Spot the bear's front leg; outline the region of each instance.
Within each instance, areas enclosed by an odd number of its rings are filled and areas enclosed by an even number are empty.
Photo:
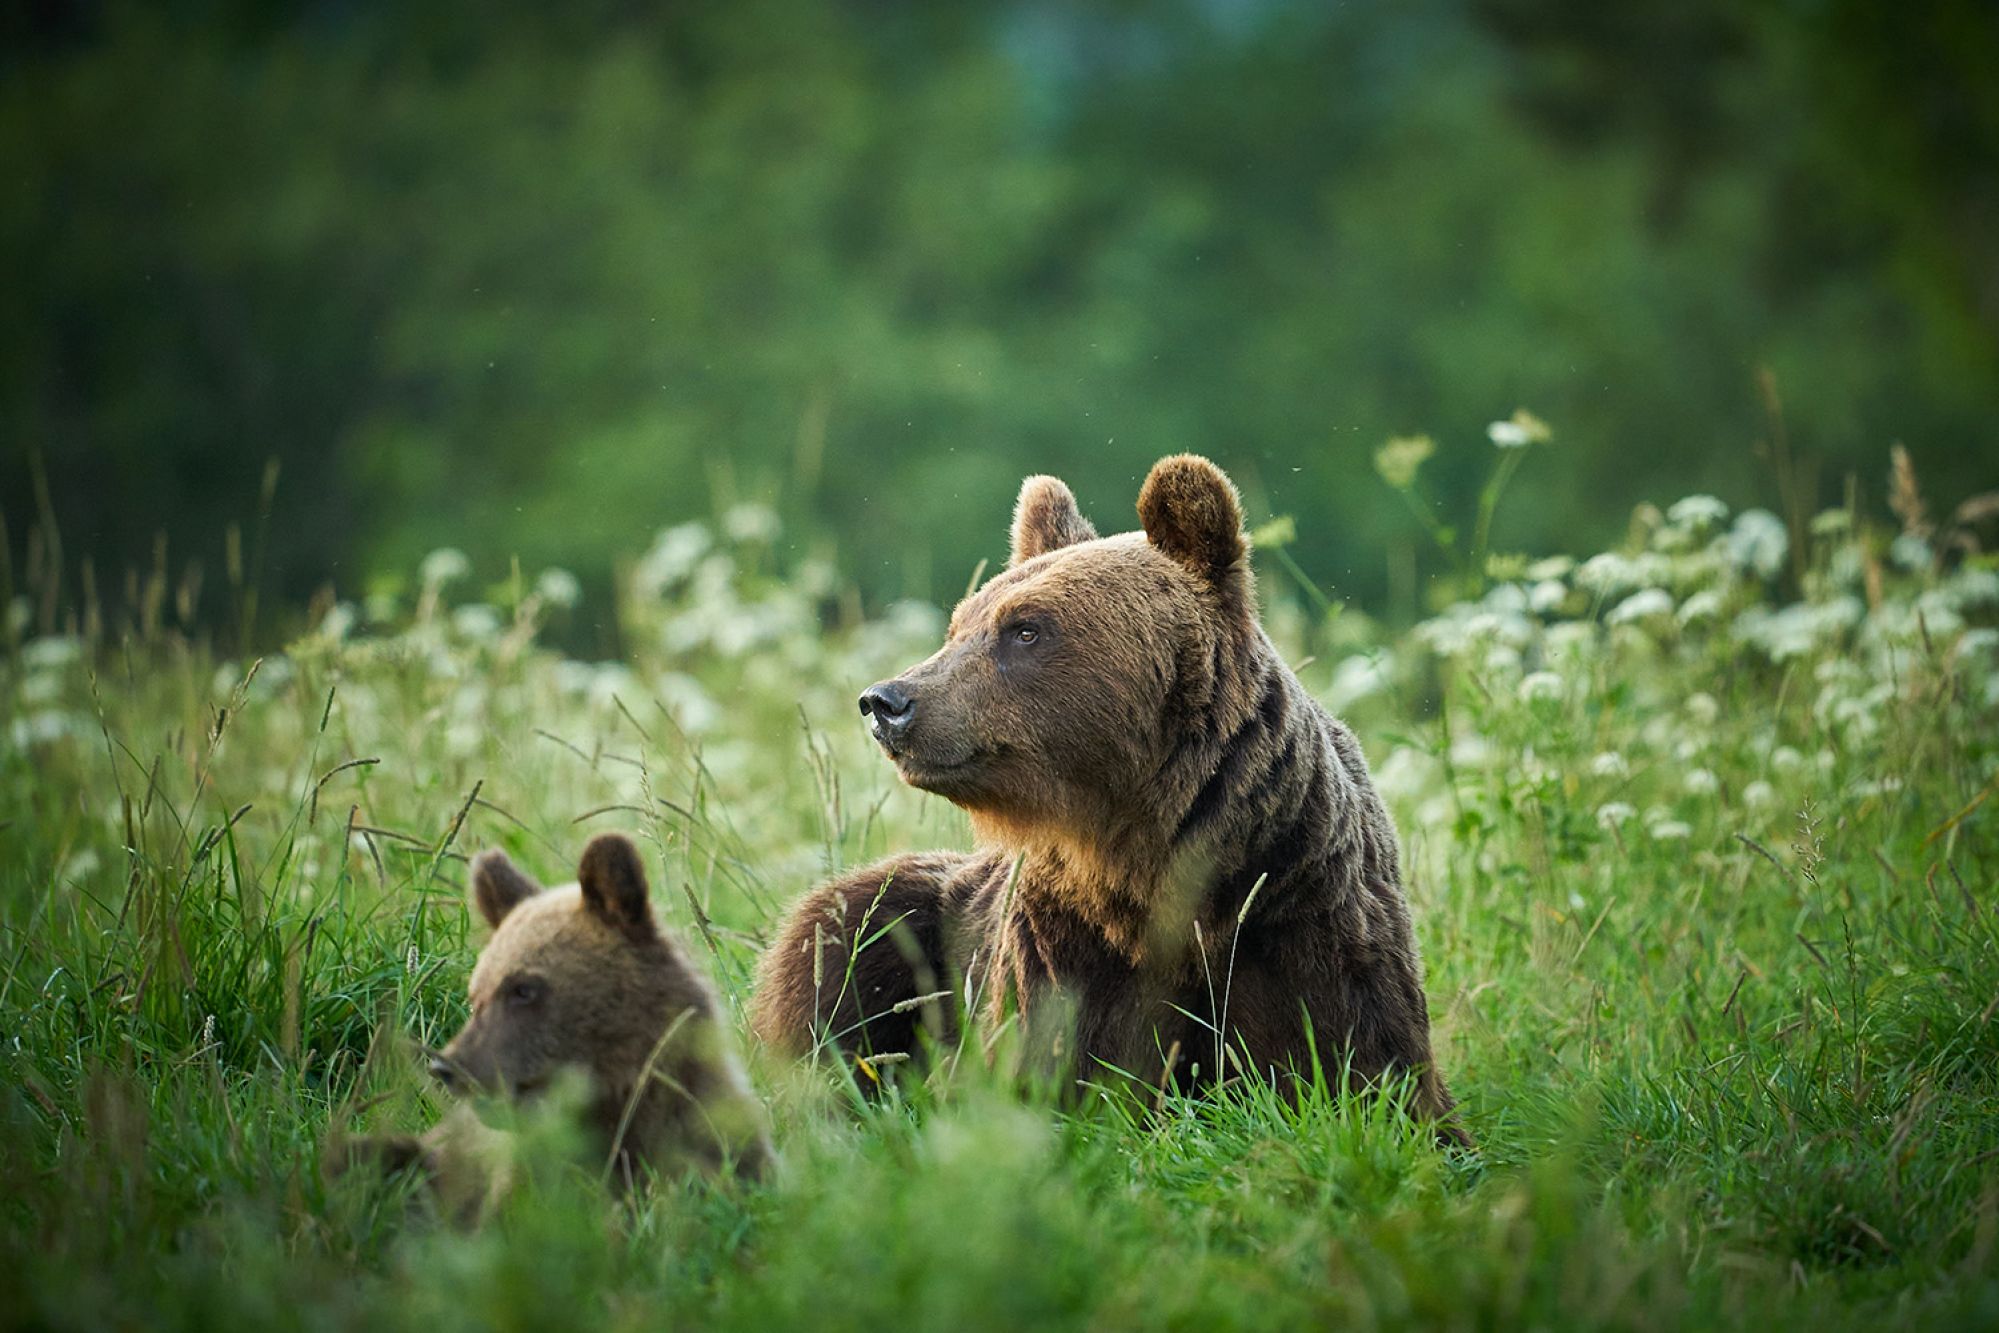
[[[790,911],[777,940],[761,960],[750,1016],[752,1030],[766,1046],[796,1056],[828,1046],[848,1055],[918,1054],[920,1029],[941,1041],[953,1037],[958,1011],[951,995],[923,1002],[955,986],[952,954],[956,930],[948,890],[976,858],[964,853],[936,852],[894,856],[815,887]]]
[[[329,1181],[358,1171],[388,1177],[412,1170],[418,1170],[441,1216],[461,1226],[475,1226],[502,1201],[513,1181],[513,1136],[485,1125],[470,1106],[460,1103],[421,1136],[399,1135],[337,1136],[327,1144],[321,1166]]]

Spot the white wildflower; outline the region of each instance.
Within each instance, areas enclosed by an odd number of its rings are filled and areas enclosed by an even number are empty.
[[[1604,751],[1593,756],[1589,763],[1591,773],[1600,777],[1621,779],[1629,775],[1629,764],[1622,752]]]
[[[249,682],[248,691],[249,697],[261,700],[275,699],[284,693],[296,676],[296,668],[291,658],[283,653],[273,653],[265,657],[254,678]]]
[[[588,663],[566,659],[555,664],[552,670],[553,681],[558,691],[567,696],[580,696],[586,694],[594,678],[594,667]]]
[[[815,600],[827,597],[833,593],[839,584],[838,572],[830,562],[816,557],[808,557],[792,569],[789,582],[803,596]]]
[[[1673,523],[1665,523],[1652,533],[1649,544],[1653,551],[1666,553],[1681,560],[1693,549],[1696,539],[1695,530]]]
[[[1521,448],[1531,444],[1545,443],[1552,438],[1552,431],[1546,423],[1523,407],[1515,411],[1508,420],[1490,423],[1487,430],[1488,437],[1495,446],[1505,449]]]
[[[1542,670],[1533,672],[1522,679],[1518,687],[1518,697],[1525,703],[1559,700],[1565,692],[1565,683],[1562,677],[1554,672]]]
[[[1824,586],[1829,589],[1857,590],[1863,588],[1869,565],[1858,543],[1843,543],[1833,550],[1826,564],[1822,578]]]
[[[1718,776],[1712,770],[1705,768],[1696,768],[1687,772],[1683,779],[1683,785],[1688,793],[1696,795],[1705,795],[1715,793],[1719,788]]]
[[[22,662],[31,670],[53,670],[78,661],[82,655],[82,642],[78,637],[64,635],[37,638],[24,645],[21,651]]]
[[[1395,800],[1409,800],[1430,790],[1437,785],[1440,769],[1436,759],[1425,751],[1409,746],[1398,746],[1374,771],[1375,785],[1384,797]]]
[[[1637,812],[1633,806],[1625,802],[1613,801],[1605,803],[1597,808],[1594,816],[1599,826],[1606,829],[1613,829],[1627,822],[1635,816]]]
[[[1677,612],[1677,619],[1683,626],[1717,619],[1725,603],[1721,591],[1711,588],[1696,591],[1684,601]]]
[[[613,709],[620,698],[628,702],[637,699],[636,678],[628,668],[619,663],[606,663],[593,666],[588,687],[588,697],[592,705],[601,709]]]
[[[476,643],[490,642],[498,636],[503,624],[502,617],[496,608],[481,602],[458,607],[453,613],[452,622],[455,632],[464,640]]]
[[[1589,558],[1575,572],[1575,580],[1578,585],[1600,596],[1607,596],[1634,586],[1637,581],[1634,565],[1629,558],[1614,552],[1604,552]]]
[[[1667,587],[1674,583],[1687,559],[1685,556],[1673,556],[1650,550],[1640,552],[1631,558],[1630,565],[1635,587]]]
[[[1743,789],[1742,796],[1743,803],[1751,808],[1760,809],[1769,808],[1776,803],[1776,793],[1774,788],[1769,782],[1759,779],[1750,783]]]
[[[1890,544],[1889,552],[1891,560],[1903,569],[1912,572],[1926,570],[1932,563],[1933,553],[1929,542],[1922,537],[1907,532],[1896,537]]]
[[[1448,826],[1454,821],[1456,814],[1455,802],[1449,795],[1438,795],[1425,800],[1417,809],[1417,822],[1427,828],[1440,828]]]
[[[1407,490],[1412,486],[1421,464],[1434,454],[1435,442],[1427,436],[1392,437],[1375,453],[1375,468],[1386,483],[1396,490]]]
[[[777,512],[767,505],[751,502],[733,505],[723,517],[721,525],[726,535],[733,541],[740,543],[770,543],[780,534],[781,524]]]
[[[537,595],[547,604],[563,608],[574,607],[581,600],[581,585],[576,576],[567,570],[559,567],[552,567],[542,571],[537,579],[535,589]]]
[[[468,759],[478,753],[488,740],[490,734],[487,727],[469,719],[458,719],[446,726],[443,732],[443,744],[447,753],[455,759]]]
[[[1685,497],[1673,504],[1667,511],[1669,521],[1682,526],[1696,528],[1718,524],[1728,517],[1728,505],[1712,495],[1698,494]]]
[[[1719,705],[1712,695],[1702,691],[1690,695],[1685,702],[1685,706],[1690,716],[1702,726],[1712,726],[1718,718],[1720,710]]]
[[[698,522],[689,522],[663,530],[634,569],[634,586],[643,595],[653,597],[685,580],[712,546],[712,538],[706,526]]]
[[[1917,644],[1926,636],[1932,643],[1953,638],[1965,623],[1950,598],[1940,590],[1931,590],[1919,595],[1914,602],[1888,602],[1866,617],[1861,640],[1868,645]]]
[[[1728,557],[1737,567],[1767,579],[1775,577],[1782,569],[1789,554],[1789,537],[1787,528],[1781,519],[1766,510],[1750,509],[1738,515],[1727,538],[1726,545]]]
[[[465,577],[471,572],[470,561],[464,553],[456,548],[445,547],[434,550],[424,557],[420,566],[420,577],[425,587],[436,588]]]
[[[1647,824],[1648,835],[1655,841],[1683,841],[1690,837],[1692,832],[1691,826],[1684,821],[1675,819],[1662,819]]]
[[[1413,627],[1412,636],[1439,657],[1451,658],[1462,652],[1468,641],[1463,614],[1446,614],[1420,622]],[[1461,608],[1452,608],[1454,613]]]
[[[1544,579],[1534,584],[1528,594],[1529,607],[1534,613],[1546,615],[1559,611],[1567,599],[1569,590],[1565,584],[1555,579]]]
[[[690,736],[699,736],[711,731],[722,719],[722,709],[695,678],[684,673],[668,671],[655,678],[654,688],[659,701],[671,714],[682,731]]]
[[[1475,639],[1491,639],[1519,648],[1529,645],[1535,636],[1536,626],[1524,616],[1516,612],[1477,611],[1467,618],[1464,628],[1467,635]]]
[[[1587,657],[1597,644],[1598,632],[1593,621],[1563,621],[1548,628],[1544,638],[1544,651],[1549,658],[1579,661]]]
[[[1670,616],[1675,608],[1671,595],[1664,590],[1656,587],[1644,589],[1627,597],[1605,616],[1606,623],[1612,626],[1638,622],[1656,616]]]
[[[1391,686],[1393,658],[1384,650],[1373,654],[1356,654],[1342,660],[1335,669],[1326,701],[1337,713],[1357,701],[1383,692]]]
[[[1780,662],[1810,653],[1822,644],[1831,642],[1861,622],[1865,614],[1865,606],[1858,598],[1848,595],[1834,598],[1824,603],[1798,603],[1773,612],[1761,607],[1750,607],[1735,619],[1733,630],[1737,638],[1763,650],[1773,661]]]
[[[1958,610],[1999,605],[1999,570],[1965,565],[1945,581],[1940,590]]]
[[[321,638],[332,643],[344,641],[356,623],[357,617],[354,604],[342,601],[333,604],[322,618],[315,632]]]
[[[1449,752],[1452,763],[1458,767],[1468,769],[1478,769],[1487,766],[1493,756],[1493,748],[1485,738],[1475,733],[1468,733],[1457,738],[1452,744]]]

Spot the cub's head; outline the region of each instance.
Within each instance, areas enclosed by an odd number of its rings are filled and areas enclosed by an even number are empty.
[[[989,826],[1019,830],[1120,818],[1149,788],[1184,736],[1211,715],[1233,667],[1259,638],[1239,498],[1227,476],[1205,459],[1183,454],[1161,460],[1149,473],[1137,502],[1142,531],[1099,538],[1063,482],[1043,475],[1025,481],[1015,510],[1010,565],[956,607],[944,646],[930,658],[862,693],[859,704],[875,737],[910,784],[949,798]]]
[[[706,1013],[707,995],[654,923],[642,863],[634,844],[619,834],[603,834],[590,841],[581,858],[576,885],[545,890],[496,850],[481,854],[472,864],[470,899],[494,932],[478,959],[470,980],[471,1018],[432,1063],[432,1072],[453,1091],[482,1090],[514,1097],[533,1095],[563,1068],[581,1069],[602,1088],[626,1085],[643,1066],[671,1013],[690,1007]]]

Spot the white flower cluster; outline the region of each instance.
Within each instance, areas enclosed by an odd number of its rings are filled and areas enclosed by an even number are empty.
[[[1382,757],[1378,773],[1383,794],[1413,826],[1448,826],[1473,810],[1495,819],[1525,803],[1547,811],[1579,806],[1582,826],[1622,841],[1710,846],[1735,830],[1774,833],[1806,800],[1890,801],[1903,789],[1881,748],[1907,714],[1935,705],[1939,678],[1992,728],[1999,722],[1999,567],[1976,555],[1941,573],[1928,547],[1894,546],[1843,511],[1819,517],[1794,551],[1792,535],[1776,516],[1755,508],[1734,515],[1714,496],[1696,495],[1637,516],[1640,545],[1584,558],[1510,562],[1516,577],[1422,621],[1409,636],[1415,655],[1385,646],[1347,657],[1334,668],[1326,700],[1343,711],[1387,710],[1427,689],[1445,692],[1443,734],[1433,748],[1407,741]]]

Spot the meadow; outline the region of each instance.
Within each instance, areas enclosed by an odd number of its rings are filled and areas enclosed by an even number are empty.
[[[584,604],[569,574],[517,569],[485,582],[449,549],[355,602],[327,602],[280,652],[226,659],[177,617],[174,574],[139,580],[127,613],[44,617],[27,571],[9,572],[0,738],[0,1323],[10,1327],[765,1327],[1937,1328],[1999,1326],[1999,628],[1999,565],[1956,544],[1951,519],[1926,516],[1909,475],[1892,518],[1849,504],[1797,526],[1702,495],[1638,512],[1613,551],[1491,556],[1482,521],[1450,602],[1410,631],[1388,632],[1301,577],[1281,522],[1261,529],[1257,564],[1270,632],[1310,686],[1356,728],[1403,835],[1441,1060],[1480,1151],[1446,1156],[1379,1099],[1233,1086],[1208,1099],[1051,1105],[966,1059],[861,1099],[844,1070],[751,1057],[784,1166],[766,1186],[664,1181],[614,1202],[553,1122],[525,1127],[537,1166],[486,1228],[442,1224],[408,1183],[323,1178],[319,1157],[330,1133],[422,1128],[443,1109],[417,1054],[455,1031],[480,934],[463,904],[465,858],[495,845],[546,881],[565,880],[590,832],[623,828],[642,840],[661,918],[684,937],[739,1016],[756,954],[786,903],[826,872],[897,849],[968,843],[958,812],[900,787],[859,726],[854,693],[935,647],[943,610],[908,602],[869,613],[829,566],[781,560],[778,516],[750,504],[665,531],[621,565],[614,608]],[[552,646],[578,617],[614,617],[622,661],[575,662]],[[1390,485],[1413,486],[1420,447],[1382,457]]]

